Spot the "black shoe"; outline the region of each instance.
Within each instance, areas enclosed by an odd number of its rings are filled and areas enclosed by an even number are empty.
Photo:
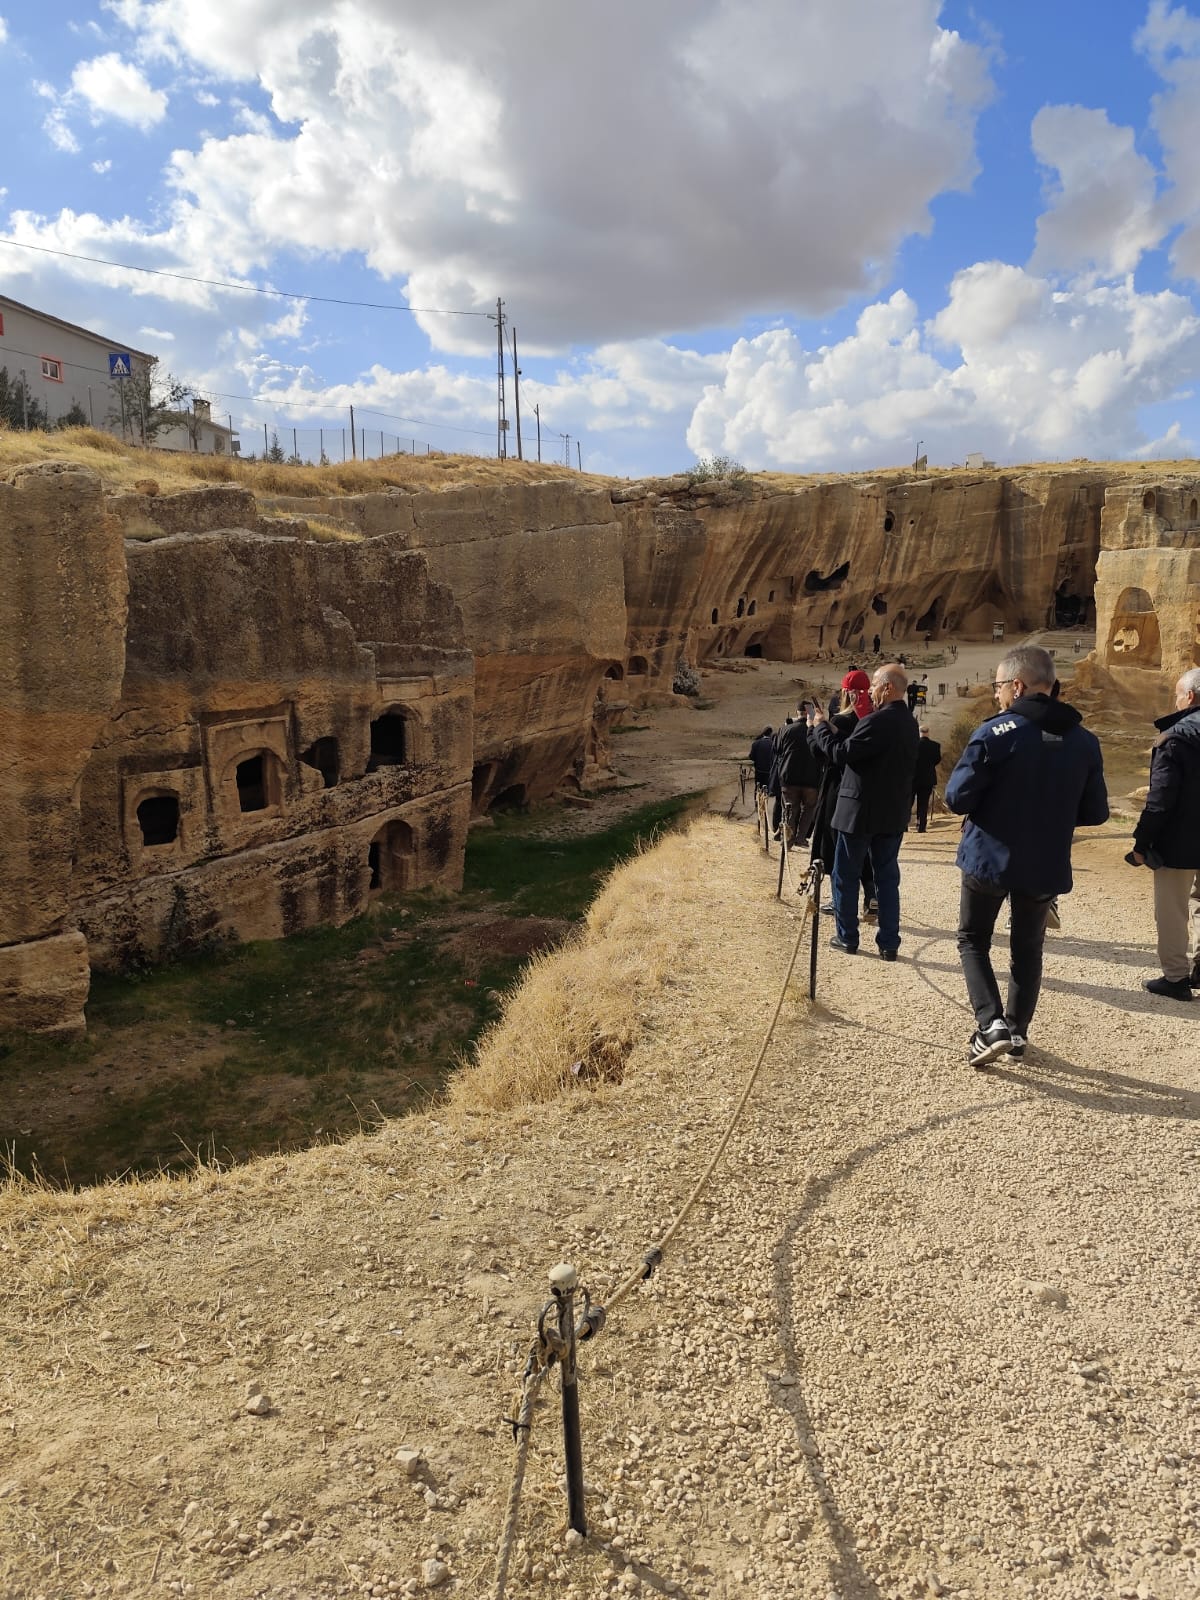
[[[1027,1042],[1026,1037],[1014,1030],[1012,1034],[1012,1041],[1008,1054],[1010,1059],[1023,1059],[1025,1055]]]
[[[1189,986],[1192,990],[1200,990],[1200,963],[1193,967],[1193,968],[1188,980]]]
[[[1190,979],[1170,980],[1164,976],[1145,982],[1144,987],[1149,993],[1179,1001],[1191,1001],[1192,995]]]
[[[977,1069],[986,1067],[999,1057],[1010,1053],[1013,1042],[1011,1031],[1004,1019],[998,1019],[985,1028],[976,1030],[970,1041],[968,1055],[969,1064]]]
[[[885,949],[881,948],[878,953],[882,960],[892,962],[896,961],[898,957],[898,952],[894,949]]]
[[[844,942],[839,936],[835,936],[829,942],[829,947],[834,950],[845,954],[854,955],[858,953],[858,946],[851,946]]]

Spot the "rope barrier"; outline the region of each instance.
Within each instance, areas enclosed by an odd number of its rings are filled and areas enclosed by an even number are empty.
[[[606,1302],[593,1303],[584,1290],[584,1309],[575,1330],[580,1343],[595,1337],[602,1331],[611,1312],[621,1305],[638,1285],[646,1281],[663,1261],[665,1252],[686,1221],[722,1159],[761,1072],[787,994],[808,923],[814,911],[813,893],[819,893],[819,883],[814,883],[810,875],[806,880],[812,892],[805,902],[800,924],[773,1012],[756,1059],[712,1157],[662,1238],[645,1252],[637,1269],[618,1285]],[[537,1391],[556,1359],[562,1359],[562,1339],[547,1326],[547,1314],[556,1303],[550,1300],[542,1310],[525,1369],[518,1412],[510,1422],[516,1443],[516,1458],[498,1550],[493,1600],[504,1600],[515,1535],[532,1426],[532,1417]]]
[[[602,1304],[607,1316],[623,1302],[635,1287],[649,1278],[661,1262],[667,1247],[675,1237],[692,1210],[723,1156],[760,1073],[778,1021],[813,907],[811,898],[806,901],[799,928],[775,1007],[756,1060],[715,1152],[675,1218],[659,1242],[646,1252],[638,1269],[622,1282]]]
[[[511,1557],[515,1536],[532,1427],[532,1414],[537,1393],[550,1368],[543,1359],[543,1348],[540,1335],[532,1348],[522,1385],[521,1398],[516,1417],[510,1420],[516,1444],[516,1453],[505,1518],[499,1541],[494,1588],[494,1600],[504,1600]],[[535,1361],[540,1363],[530,1370]]]

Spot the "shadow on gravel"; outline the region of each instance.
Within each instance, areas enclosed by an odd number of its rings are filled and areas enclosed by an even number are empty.
[[[985,1070],[988,1078],[1008,1081],[1026,1089],[1083,1109],[1126,1116],[1143,1116],[1200,1121],[1200,1093],[1175,1086],[1084,1067],[1031,1045],[1029,1058],[1018,1063],[1005,1058]]]
[[[791,1417],[806,1467],[835,1551],[829,1575],[830,1589],[842,1600],[884,1600],[884,1591],[861,1566],[855,1534],[843,1519],[835,1493],[824,1470],[810,1408],[804,1394],[794,1319],[795,1291],[794,1250],[796,1241],[834,1190],[882,1153],[996,1109],[994,1100],[931,1117],[860,1147],[825,1175],[810,1177],[797,1213],[782,1234],[774,1252],[774,1290],[780,1313],[780,1337],[791,1384],[778,1390],[775,1403]]]
[[[1068,981],[1044,972],[1041,989],[1043,993],[1050,992],[1078,995],[1118,1011],[1165,1017],[1179,1014],[1179,1004],[1146,994],[1140,989],[1120,988]],[[965,989],[954,997],[934,982],[930,973],[962,979],[961,969],[956,963],[926,960],[918,951],[912,958],[910,964],[925,983],[944,999],[961,999],[965,1011]],[[999,940],[993,947],[993,960],[1002,991],[1007,975],[1007,940]],[[1157,962],[1150,961],[1145,964],[1148,969],[1158,971]],[[1055,947],[1047,946],[1051,962]],[[1200,1021],[1200,1009],[1194,1014]]]

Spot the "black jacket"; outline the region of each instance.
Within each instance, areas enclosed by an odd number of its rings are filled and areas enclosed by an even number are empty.
[[[936,772],[941,760],[941,745],[926,735],[921,735],[919,740],[916,766],[914,778],[914,790],[919,793],[931,791],[936,786]]]
[[[765,789],[769,785],[775,750],[774,736],[769,732],[759,735],[751,744],[749,758],[754,767],[756,785]]]
[[[804,721],[798,720],[785,725],[777,739],[776,748],[780,784],[787,787],[817,787],[820,776],[819,764],[809,747],[807,726]]]
[[[1161,731],[1152,751],[1149,791],[1134,833],[1134,849],[1143,854],[1148,848],[1157,854],[1166,868],[1200,869],[1200,708],[1193,708],[1157,719],[1155,726]]]
[[[906,830],[910,814],[919,735],[917,724],[905,702],[891,701],[859,721],[847,737],[839,740],[836,729],[828,723],[818,725],[811,733],[813,744],[825,755],[831,766],[842,774],[832,821],[834,830],[854,834],[900,834]]]
[[[1047,897],[1071,891],[1071,849],[1074,830],[1080,826],[1099,826],[1109,817],[1100,746],[1094,735],[1082,727],[1077,709],[1042,693],[1023,696],[976,728],[945,786],[944,798],[951,811],[968,816],[957,854],[957,865],[966,874],[1006,891]]]

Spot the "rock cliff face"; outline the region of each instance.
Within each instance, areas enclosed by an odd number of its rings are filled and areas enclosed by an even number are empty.
[[[212,938],[276,937],[321,922],[339,922],[363,909],[372,890],[461,884],[472,749],[472,667],[450,592],[430,580],[424,559],[392,537],[341,546],[231,532],[183,536],[127,546],[129,577],[128,653],[119,696],[81,778],[81,841],[73,881],[73,904],[97,965],[154,959]]]
[[[368,535],[395,534],[424,555],[433,578],[449,587],[461,609],[466,640],[475,657],[474,805],[481,812],[497,802],[521,804],[546,798],[568,778],[579,782],[594,763],[593,709],[606,673],[625,664],[627,627],[621,524],[608,493],[565,480],[498,490],[463,489],[417,494],[390,493],[321,500],[290,498],[276,502],[284,511],[331,516]]]
[[[0,1027],[67,1033],[82,1030],[89,979],[87,949],[72,910],[72,868],[79,842],[78,786],[94,745],[109,722],[121,683],[125,652],[126,569],[119,525],[106,515],[99,479],[85,470],[54,464],[20,470],[0,488],[0,759]]]
[[[95,476],[78,468],[25,469],[0,488],[0,557],[11,580],[0,594],[0,750],[0,1027],[79,1028],[89,966],[154,960],[213,938],[269,937],[356,914],[375,891],[460,882],[468,814],[596,780],[604,764],[606,730],[629,702],[669,695],[677,664],[743,653],[793,660],[874,646],[897,653],[929,636],[971,638],[1091,619],[1093,569],[1103,663],[1161,695],[1161,675],[1200,658],[1200,488],[1180,480],[1153,487],[1115,471],[845,479],[783,487],[769,480],[691,484],[680,478],[600,489],[573,478],[535,485],[258,503],[239,487],[104,497]],[[341,524],[350,541],[322,543],[296,536],[316,516]]]
[[[877,635],[882,649],[900,651],[925,636],[989,637],[995,622],[1020,632],[1088,617],[1105,491],[1115,474],[1091,471],[979,479],[942,477],[895,482],[850,479],[776,492],[753,483],[652,489],[622,506],[627,526],[625,576],[633,672],[646,660],[653,676],[673,665],[672,651],[681,648],[691,661],[747,652],[789,661],[841,649],[870,649]]]
[[[1096,578],[1097,652],[1099,661],[1127,697],[1148,712],[1161,713],[1164,707],[1163,690],[1173,685],[1183,671],[1200,664],[1200,479],[1179,477],[1159,482],[1116,485],[1106,497]]]

